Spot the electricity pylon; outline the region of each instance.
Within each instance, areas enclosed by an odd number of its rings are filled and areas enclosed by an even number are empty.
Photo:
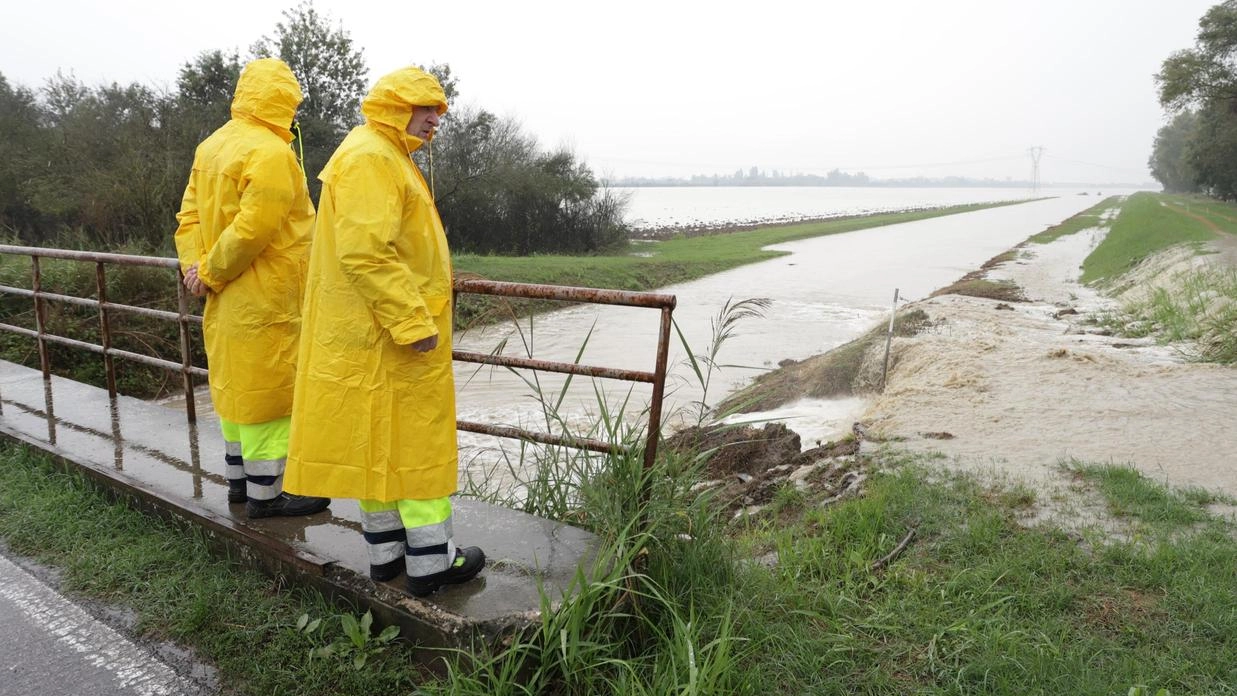
[[[1045,149],[1043,146],[1034,146],[1029,149],[1032,161],[1032,173],[1031,177],[1032,183],[1032,197],[1038,194],[1040,186],[1040,160]]]

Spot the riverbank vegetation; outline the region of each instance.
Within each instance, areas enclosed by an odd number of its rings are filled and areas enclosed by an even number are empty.
[[[720,520],[708,498],[690,494],[700,468],[692,460],[666,458],[646,473],[637,459],[612,462],[607,472],[584,484],[575,516],[604,539],[603,563],[613,564],[498,653],[443,655],[436,674],[414,666],[412,646],[401,640],[370,644],[365,670],[354,669],[351,660],[309,651],[345,639],[343,614],[312,591],[290,588],[210,554],[200,534],[148,519],[130,507],[109,502],[78,476],[64,474],[21,446],[1,445],[0,535],[9,550],[61,568],[61,589],[100,602],[128,606],[137,618],[131,629],[147,640],[174,640],[215,666],[221,683],[239,694],[659,694],[864,693],[1022,694],[1036,693],[1110,694],[1141,686],[1177,693],[1232,693],[1237,674],[1228,639],[1237,629],[1231,606],[1232,569],[1237,562],[1232,526],[1205,511],[1215,497],[1165,488],[1119,467],[1077,464],[1075,488],[1107,501],[1109,513],[1129,533],[1114,539],[1096,528],[1026,523],[1036,495],[1025,488],[1006,489],[935,471],[932,462],[881,449],[860,456],[859,469],[866,477],[863,496],[826,503],[822,493],[787,487],[765,515]],[[302,616],[323,620],[315,633],[304,632]],[[641,487],[653,492],[642,504]]]
[[[1155,196],[1139,194],[1132,197],[1115,220],[1107,237],[1084,262],[1084,277],[1120,293],[1121,308],[1100,318],[1102,324],[1117,334],[1136,338],[1153,337],[1160,343],[1177,345],[1188,359],[1232,365],[1237,363],[1237,263],[1232,260],[1237,254],[1237,205],[1194,196]],[[1171,264],[1176,249],[1181,268],[1141,269],[1161,258]]]
[[[1082,282],[1089,284],[1110,280],[1126,272],[1155,252],[1179,244],[1213,241],[1220,229],[1216,224],[1188,211],[1188,198],[1140,192],[1132,195],[1122,203],[1108,233],[1083,264]],[[1237,207],[1226,204],[1226,209],[1237,215]],[[1237,230],[1237,224],[1229,220],[1229,227]]]
[[[172,88],[138,84],[86,85],[71,74],[57,74],[36,90],[0,79],[0,231],[0,240],[32,245],[173,255],[172,233],[196,145],[228,120],[233,91],[244,61],[273,55],[286,61],[299,79],[305,98],[297,114],[300,136],[292,150],[300,154],[313,201],[319,197],[318,173],[349,130],[361,122],[360,105],[371,81],[364,54],[343,27],[317,11],[310,0],[301,0],[268,34],[257,36],[244,60],[237,52],[207,51],[186,59]],[[460,81],[446,64],[427,68],[438,76],[454,106],[430,145],[417,155],[427,179],[433,182],[439,210],[456,250],[483,253],[593,253],[622,246],[627,237],[622,200],[603,190],[590,169],[567,148],[545,149],[513,119],[501,117],[480,107],[462,106]]]

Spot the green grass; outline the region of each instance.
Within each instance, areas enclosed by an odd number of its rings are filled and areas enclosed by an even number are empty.
[[[1157,527],[1170,532],[1174,529],[1206,522],[1210,519],[1203,506],[1219,502],[1234,502],[1227,497],[1198,488],[1169,489],[1151,481],[1132,468],[1108,465],[1098,466],[1072,461],[1066,468],[1095,485],[1107,501],[1110,513],[1119,518],[1131,518]]]
[[[1119,197],[1113,196],[1105,199],[1096,205],[1071,217],[1066,220],[1039,233],[1029,238],[1029,242],[1041,244],[1046,244],[1062,237],[1070,235],[1086,229],[1103,226],[1105,213],[1118,205]]]
[[[1084,261],[1081,281],[1088,284],[1113,279],[1129,270],[1149,255],[1176,244],[1211,241],[1216,235],[1207,224],[1188,215],[1181,207],[1171,204],[1175,198],[1144,192],[1132,194],[1124,203],[1105,238]]]
[[[1190,359],[1232,365],[1237,361],[1237,268],[1213,263],[1158,279],[1151,290],[1125,302],[1121,308],[1100,318],[1101,323],[1120,335],[1136,337],[1152,336],[1161,343],[1179,344],[1184,355]],[[1128,270],[1148,255],[1174,244],[1212,239],[1216,233],[1237,233],[1237,205],[1196,197],[1139,194],[1128,200],[1107,238],[1084,263],[1084,280],[1087,269],[1106,280],[1117,280],[1110,269]]]
[[[0,537],[12,551],[64,569],[64,590],[134,609],[138,618],[137,631],[148,637],[192,646],[198,657],[210,661],[220,670],[223,683],[244,694],[306,694],[406,693],[422,676],[407,663],[407,645],[370,659],[366,671],[357,671],[341,661],[307,660],[308,650],[321,645],[294,628],[302,613],[324,619],[321,640],[330,641],[343,636],[339,610],[316,593],[299,590],[211,555],[206,541],[197,531],[156,521],[123,504],[110,502],[80,476],[66,474],[51,465],[44,456],[0,440]]]
[[[1231,365],[1237,364],[1237,284],[1237,269],[1206,268],[1184,272],[1174,278],[1171,284],[1157,288],[1141,299],[1128,302],[1117,312],[1103,318],[1102,323],[1123,335],[1136,337],[1153,336],[1161,343],[1186,342],[1182,350],[1188,359]]]
[[[1161,198],[1173,208],[1188,215],[1195,215],[1203,218],[1221,230],[1231,234],[1237,234],[1237,206],[1230,202],[1222,201],[1198,195],[1165,195]]]
[[[1087,536],[1089,543],[1052,527],[1024,527],[1017,512],[1034,501],[1032,491],[995,489],[929,468],[931,463],[889,450],[866,462],[865,495],[821,509],[809,493],[779,495],[779,515],[721,522],[704,499],[689,495],[697,471],[692,460],[668,460],[646,473],[636,457],[623,460],[581,492],[580,507],[609,544],[595,580],[500,653],[448,659],[450,678],[436,679],[412,669],[407,645],[398,641],[376,655],[361,673],[338,661],[308,659],[309,642],[294,626],[299,615],[332,616],[333,611],[316,595],[289,589],[211,556],[194,532],[153,522],[131,509],[109,503],[78,478],[58,473],[17,446],[0,449],[0,534],[13,549],[66,568],[65,583],[75,591],[136,608],[143,633],[189,644],[215,663],[238,693],[581,694],[1122,694],[1138,684],[1179,694],[1237,694],[1237,663],[1232,638],[1237,632],[1233,593],[1237,548],[1233,528],[1200,508],[1215,498],[1200,491],[1169,491],[1126,469],[1077,464],[1076,472],[1110,501],[1112,513],[1145,523],[1137,543]],[[882,568],[872,569],[912,528],[917,532],[903,553]],[[773,569],[741,560],[772,552],[780,559]]]

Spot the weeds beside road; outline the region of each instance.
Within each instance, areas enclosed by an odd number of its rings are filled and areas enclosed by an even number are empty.
[[[374,649],[364,670],[353,670],[350,659],[310,658],[309,650],[345,637],[338,611],[314,593],[288,588],[209,554],[199,536],[106,501],[76,477],[58,473],[38,456],[6,444],[0,454],[0,534],[12,550],[64,568],[65,589],[136,610],[139,632],[151,639],[178,641],[218,666],[224,682],[244,694],[535,694],[702,694],[1009,693],[1121,694],[1138,684],[1175,693],[1233,694],[1237,673],[1232,636],[1237,635],[1233,596],[1237,549],[1232,526],[1205,513],[1199,496],[1170,491],[1119,468],[1097,466],[1078,469],[1080,485],[1097,487],[1115,514],[1138,530],[1129,541],[1113,541],[1096,532],[1073,535],[1048,526],[1024,527],[1018,518],[1037,501],[1029,489],[1004,490],[932,471],[932,461],[882,451],[866,459],[865,496],[821,508],[815,494],[789,487],[760,519],[718,520],[705,499],[691,497],[692,462],[665,460],[646,475],[635,461],[624,462],[586,487],[587,522],[606,539],[612,568],[507,650],[472,663],[446,655],[452,676],[440,680],[412,666],[409,644],[399,641]],[[296,627],[301,615],[325,619],[320,635],[310,637]],[[873,569],[913,528],[914,539],[892,563]],[[640,507],[635,490],[647,483],[655,493]],[[650,524],[644,531],[630,526],[637,513]]]

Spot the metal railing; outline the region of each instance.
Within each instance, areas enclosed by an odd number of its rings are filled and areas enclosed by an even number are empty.
[[[0,245],[0,254],[29,256],[31,260],[31,289],[26,289],[0,285],[0,293],[29,297],[33,300],[36,330],[0,323],[0,330],[36,338],[41,368],[45,379],[51,378],[48,342],[103,354],[108,392],[113,398],[117,396],[114,358],[120,358],[181,373],[186,402],[187,417],[190,422],[197,420],[192,381],[194,375],[205,377],[208,373],[206,369],[192,365],[189,323],[202,323],[202,317],[189,313],[188,293],[182,284],[178,260],[166,258],[6,245]],[[173,312],[107,301],[106,268],[107,264],[169,268],[175,273],[178,311]],[[114,348],[111,339],[111,314],[114,310],[177,322],[179,326],[180,363]],[[96,264],[96,298],[84,298],[48,292],[42,289],[40,261],[43,257]],[[46,301],[98,308],[101,344],[94,344],[47,332]]]
[[[207,369],[192,365],[189,323],[201,324],[203,317],[189,313],[189,300],[176,259],[7,245],[0,245],[0,254],[30,256],[32,272],[30,289],[0,285],[0,293],[28,297],[33,300],[36,330],[0,322],[0,330],[35,338],[38,343],[40,364],[45,380],[50,378],[49,342],[103,354],[109,396],[117,396],[114,358],[120,358],[181,373],[189,422],[197,421],[191,377],[208,375]],[[641,371],[454,350],[452,359],[463,362],[652,384],[644,458],[645,467],[653,464],[659,440],[672,316],[677,301],[674,295],[576,287],[513,283],[471,279],[454,281],[454,292],[578,303],[607,304],[660,310],[659,337],[652,371]],[[107,264],[169,268],[176,273],[177,313],[107,301],[106,270]],[[112,347],[111,314],[118,311],[172,321],[179,324],[181,363],[177,363]],[[96,298],[84,298],[48,292],[42,289],[40,258],[51,258],[96,264]],[[48,301],[98,308],[101,345],[47,333],[46,306]],[[531,431],[513,427],[457,420],[458,430],[606,453],[627,452],[624,446],[586,438]]]
[[[616,305],[660,310],[660,324],[653,372],[648,372],[462,351],[453,351],[454,360],[474,363],[645,383],[652,384],[644,458],[645,467],[651,466],[655,458],[659,439],[672,316],[677,300],[675,295],[575,287],[457,279],[454,283],[455,292],[571,302]],[[570,438],[542,433],[536,433],[508,427],[457,421],[457,428],[465,431],[532,441],[608,453],[624,451],[619,445],[584,438]]]

